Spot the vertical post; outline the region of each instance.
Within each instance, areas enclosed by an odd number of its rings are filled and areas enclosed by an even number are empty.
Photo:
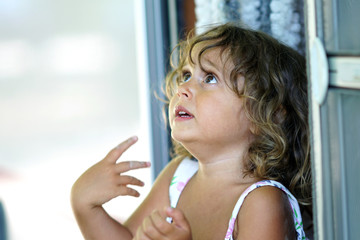
[[[147,43],[147,51],[148,75],[150,83],[150,108],[152,149],[153,169],[153,175],[155,178],[169,161],[169,150],[170,146],[169,135],[165,122],[162,118],[165,104],[156,97],[165,98],[162,92],[162,87],[168,67],[169,43],[169,28],[168,7],[167,0],[142,0],[145,7],[145,24]]]
[[[317,40],[317,22],[316,1],[310,0],[306,0],[305,5],[305,11],[307,46],[307,56],[308,68],[307,66],[309,86],[308,89],[309,97],[310,115],[309,117],[312,143],[312,151],[311,155],[312,161],[313,189],[314,219],[314,235],[315,239],[322,240],[324,239],[324,223],[323,218],[324,214],[323,197],[323,175],[322,156],[321,133],[321,125],[320,106],[313,95],[313,81],[316,80],[311,78],[312,74],[311,73],[316,70],[309,64],[311,61],[311,45]]]

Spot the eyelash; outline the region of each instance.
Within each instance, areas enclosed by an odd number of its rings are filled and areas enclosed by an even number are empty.
[[[182,76],[180,82],[180,83],[184,83],[188,81],[191,77],[191,73],[188,71],[184,71],[182,72]],[[207,74],[204,79],[204,83],[206,83],[213,84],[213,83],[209,81],[209,82],[207,81],[209,78],[210,77],[214,78],[216,81],[217,84],[218,80],[216,76],[214,75],[216,74],[211,73],[207,73]]]
[[[205,83],[211,83],[206,81],[209,79],[209,77],[213,77],[216,81],[217,84],[218,80],[214,74],[210,73],[208,74],[207,74],[204,80]],[[213,84],[212,82],[211,84]]]
[[[187,82],[191,77],[191,73],[188,71],[183,71],[182,73],[182,77],[180,82],[183,83]],[[187,79],[185,78],[190,77]]]

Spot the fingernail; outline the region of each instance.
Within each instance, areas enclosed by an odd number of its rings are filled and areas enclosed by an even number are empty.
[[[128,143],[135,141],[138,139],[137,136],[133,136],[129,138],[125,141]],[[115,147],[118,148],[119,148],[125,143],[124,142],[120,143],[120,144]]]
[[[133,136],[129,138],[128,141],[135,141],[139,138],[137,136]]]

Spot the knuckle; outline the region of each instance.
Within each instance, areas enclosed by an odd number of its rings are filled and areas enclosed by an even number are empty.
[[[112,174],[109,176],[109,180],[112,185],[117,185],[118,178],[119,177],[114,174]]]
[[[128,166],[127,162],[120,162],[118,163],[117,164],[117,165],[119,172],[123,173],[124,172],[128,171],[129,169],[128,170]]]
[[[151,225],[149,225],[145,227],[144,230],[145,234],[152,236],[154,236],[157,232],[155,228]]]
[[[121,152],[119,148],[115,148],[113,149],[109,152],[105,158],[106,161],[108,161],[112,162],[117,159],[121,156]]]
[[[133,195],[137,192],[135,190],[130,188],[125,188],[127,189],[127,193]]]
[[[113,175],[114,171],[114,169],[111,165],[107,164],[105,166],[105,164],[101,167],[103,168],[105,173],[108,175]]]
[[[120,182],[122,185],[126,185],[129,184],[129,176],[124,175],[126,176],[122,175],[120,178]]]
[[[126,186],[122,185],[119,187],[119,193],[120,191],[121,195],[128,195],[129,194],[129,190]]]
[[[118,172],[123,173],[127,172],[131,170],[135,169],[135,164],[130,161],[124,161],[117,163],[117,166]]]
[[[137,180],[133,177],[129,176],[127,177],[127,181],[131,184],[135,183],[136,181]]]
[[[165,233],[169,233],[171,230],[171,228],[167,222],[163,221],[160,222],[159,221],[157,226],[160,230],[161,228],[161,231]]]
[[[119,188],[121,188],[122,195],[137,196],[139,195],[137,191],[131,188],[129,188],[123,185]]]
[[[133,169],[134,167],[134,163],[131,162],[133,161],[125,161],[123,162],[125,171],[128,171]]]
[[[128,169],[132,169],[134,164],[133,163],[132,161],[128,161],[127,163],[128,165]]]

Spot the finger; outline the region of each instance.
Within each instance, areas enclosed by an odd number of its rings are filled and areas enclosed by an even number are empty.
[[[166,219],[168,216],[166,211],[168,207],[164,207],[162,210],[158,211],[158,213],[161,218],[162,219]]]
[[[182,229],[189,229],[190,227],[188,222],[186,219],[185,215],[179,210],[174,208],[168,207],[166,210],[167,215],[173,219],[173,223],[178,227]]]
[[[139,192],[132,188],[128,187],[124,185],[120,185],[117,189],[117,196],[129,196],[138,197],[140,196]]]
[[[164,237],[159,230],[160,229],[157,229],[152,220],[152,216],[150,214],[150,216],[144,219],[142,226],[143,232],[144,230],[145,235],[152,239],[163,239]]]
[[[143,168],[147,168],[151,166],[151,164],[150,162],[138,161],[123,161],[125,162],[121,162],[116,165],[116,172],[119,173],[128,172],[126,171],[137,169]]]
[[[116,183],[119,185],[129,185],[144,186],[144,182],[143,182],[140,180],[134,177],[126,175],[121,175],[119,178],[118,182]]]
[[[150,215],[153,224],[160,233],[165,236],[166,234],[170,232],[172,228],[171,224],[169,224],[166,220],[166,216],[164,213],[164,211],[155,211]]]
[[[145,235],[141,226],[140,226],[137,231],[136,234],[135,238],[132,240],[151,240],[150,238]]]
[[[134,137],[131,137],[121,143],[116,147],[109,152],[105,158],[105,159],[110,161],[111,162],[116,163],[116,162],[125,151],[131,146],[137,142],[138,138],[136,136],[132,136]]]

